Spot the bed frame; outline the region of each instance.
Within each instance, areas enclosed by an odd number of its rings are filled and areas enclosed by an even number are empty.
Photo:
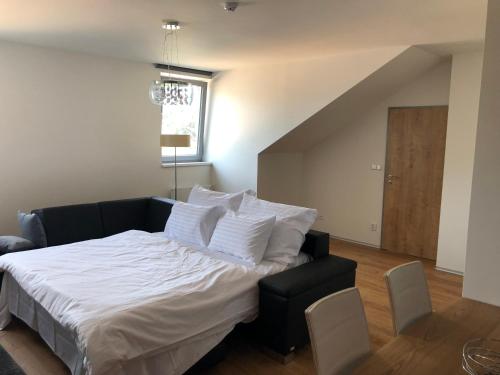
[[[260,296],[259,317],[252,323],[252,330],[262,344],[271,349],[286,361],[292,357],[295,350],[308,343],[309,338],[304,314],[304,310],[315,301],[331,293],[354,286],[357,265],[354,261],[329,254],[329,234],[311,230],[307,235],[301,251],[310,255],[313,261],[261,279],[259,283]],[[129,230],[142,230],[150,232],[162,232],[175,201],[158,197],[147,197],[38,209],[31,211],[40,218],[44,228],[48,246],[55,246],[93,239],[102,238]],[[198,363],[194,368],[202,368],[224,357],[223,344],[217,346]]]

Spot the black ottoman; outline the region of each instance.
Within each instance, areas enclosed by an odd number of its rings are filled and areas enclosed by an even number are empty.
[[[308,343],[309,338],[305,316],[305,309],[318,300],[332,293],[354,286],[357,263],[351,260],[333,255],[329,255],[320,259],[262,279],[259,281],[260,299],[258,326],[260,337],[264,340],[264,344],[268,346],[279,354],[286,357],[296,349]]]

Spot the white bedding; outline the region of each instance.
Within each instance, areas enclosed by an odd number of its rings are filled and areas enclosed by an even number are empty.
[[[214,256],[205,251],[200,251],[166,239],[162,235],[136,231],[129,231],[111,237],[25,252],[10,254],[0,257],[0,269],[8,271],[24,290],[50,313],[52,317],[64,327],[74,332],[77,338],[77,343],[85,357],[87,372],[92,375],[118,374],[124,362],[150,357],[169,350],[175,351],[191,339],[224,333],[220,339],[237,323],[255,318],[258,308],[258,294],[257,281],[264,276],[284,270],[285,266],[271,262],[263,262],[256,266],[250,266],[223,256]],[[0,295],[0,329],[4,329],[11,319],[3,289]],[[180,372],[187,369],[173,363],[169,367]]]

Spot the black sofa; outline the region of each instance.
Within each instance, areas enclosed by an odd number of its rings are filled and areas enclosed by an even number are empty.
[[[304,312],[307,307],[320,298],[337,291],[354,286],[357,262],[329,254],[329,234],[311,230],[307,235],[301,251],[311,255],[312,261],[303,265],[261,279],[259,283],[260,297],[260,307],[259,318],[253,324],[260,340],[275,351],[285,356],[307,343],[309,339]],[[40,218],[45,231],[48,246],[54,246],[109,236],[132,229],[154,232],[163,231],[175,201],[157,197],[138,198],[38,209],[31,211]],[[220,352],[220,346],[215,351]]]
[[[36,209],[31,212],[40,218],[44,228],[48,246],[55,246],[92,239],[102,238],[133,229],[151,232],[160,232],[164,230],[166,222],[170,214],[174,201],[168,199],[156,197],[148,197],[93,203]]]

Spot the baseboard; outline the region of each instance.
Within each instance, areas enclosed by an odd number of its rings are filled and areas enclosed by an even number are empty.
[[[448,269],[443,267],[435,266],[435,269],[439,271],[445,272],[461,276],[465,275],[464,274],[464,273],[459,271]]]
[[[330,238],[344,242],[361,246],[375,250],[381,250],[381,246],[376,246],[372,244],[362,242],[349,239],[336,236],[330,234]],[[436,266],[435,267],[436,270],[453,274],[460,276],[462,276],[465,274],[462,272],[442,267]],[[420,259],[421,258],[415,257],[416,259]],[[398,254],[396,253],[391,253],[394,254]],[[405,254],[401,254],[399,255],[403,255]]]
[[[333,239],[349,243],[359,245],[370,248],[378,250],[382,249],[380,248],[382,247],[371,244],[363,242],[336,236],[332,235],[330,235],[330,238]]]

